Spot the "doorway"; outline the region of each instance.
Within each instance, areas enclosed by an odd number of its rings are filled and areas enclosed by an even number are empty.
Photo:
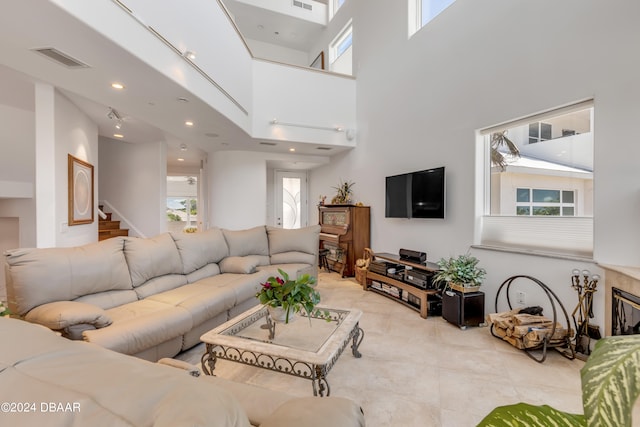
[[[189,176],[167,176],[167,230],[173,232],[194,232],[199,229],[198,218],[198,178],[194,175]]]
[[[308,222],[307,173],[304,171],[289,171],[275,170],[275,192],[274,196],[275,216],[275,226],[287,229],[294,229],[307,226]]]

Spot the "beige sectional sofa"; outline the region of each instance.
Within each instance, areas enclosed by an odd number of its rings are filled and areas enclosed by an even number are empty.
[[[65,248],[18,249],[5,252],[5,270],[9,308],[16,317],[46,326],[68,338],[85,340],[118,352],[154,361],[174,355],[199,343],[201,335],[258,303],[255,295],[261,283],[282,268],[292,277],[302,274],[317,275],[317,266],[319,226],[290,230],[262,226],[244,230],[228,230],[216,228],[196,233],[165,233],[152,238],[119,237],[79,247]]]
[[[19,320],[0,317],[0,384],[0,401],[3,405],[0,414],[0,425],[64,427],[68,426],[193,427],[197,426],[236,427],[258,426],[263,427],[363,427],[365,422],[359,406],[351,400],[337,397],[296,397],[246,384],[237,383],[211,376],[192,377],[183,370],[110,351],[94,344],[62,338],[49,329]]]

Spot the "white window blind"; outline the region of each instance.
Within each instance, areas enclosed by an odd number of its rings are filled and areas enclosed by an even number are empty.
[[[552,253],[590,257],[593,253],[593,217],[560,217],[508,216],[483,216],[482,221],[481,245],[489,246],[510,247]]]

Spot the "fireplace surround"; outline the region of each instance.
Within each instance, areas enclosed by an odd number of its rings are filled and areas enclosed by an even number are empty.
[[[640,268],[636,267],[631,267],[607,265],[601,265],[605,272],[605,336],[611,336],[613,333],[613,311],[614,301],[618,301],[614,296],[614,288],[622,292],[617,292],[628,300],[634,301],[635,298],[640,299]],[[631,325],[632,319],[630,318],[626,325]]]

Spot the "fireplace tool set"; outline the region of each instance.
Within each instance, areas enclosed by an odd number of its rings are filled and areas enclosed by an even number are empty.
[[[597,339],[601,338],[601,334],[597,325],[590,325],[588,320],[594,317],[593,310],[593,295],[596,291],[597,286],[600,276],[596,274],[592,275],[588,270],[582,270],[574,269],[572,272],[572,288],[578,292],[578,303],[572,314],[576,330],[575,343],[575,352],[586,355],[590,355],[590,338]]]

